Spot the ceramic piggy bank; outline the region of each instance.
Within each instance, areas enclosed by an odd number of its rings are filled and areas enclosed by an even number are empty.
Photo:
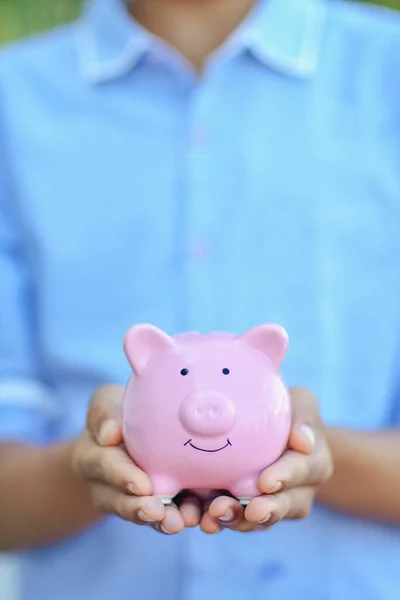
[[[211,333],[206,335],[187,333],[172,337],[152,325],[141,324],[128,329],[124,341],[124,350],[133,371],[125,391],[123,420],[125,446],[135,462],[149,475],[153,485],[153,493],[167,503],[181,490],[198,489],[227,490],[245,504],[253,497],[260,494],[257,485],[260,472],[279,458],[287,444],[291,422],[290,398],[286,387],[279,373],[279,368],[287,350],[288,338],[286,331],[280,326],[267,324],[258,326],[239,336],[223,333]]]

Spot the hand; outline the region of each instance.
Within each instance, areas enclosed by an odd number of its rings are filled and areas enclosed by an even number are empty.
[[[73,452],[73,469],[87,483],[93,503],[101,513],[110,513],[139,525],[151,525],[155,529],[163,533],[170,534],[178,533],[186,527],[193,527],[199,523],[201,512],[200,500],[190,495],[181,496],[175,505],[165,507],[159,498],[152,496],[152,487],[150,479],[131,459],[123,448],[121,418],[124,387],[109,385],[97,390],[93,396],[88,413],[86,427],[81,437],[77,440]]]
[[[329,448],[326,440],[317,402],[311,393],[301,388],[293,388],[291,392],[293,418],[288,447],[280,459],[261,474],[258,486],[263,495],[253,499],[245,509],[234,499],[223,495],[215,499],[204,514],[200,526],[207,533],[215,533],[224,527],[244,532],[265,529],[284,519],[301,519],[307,517],[311,509],[319,485],[326,482],[333,475],[333,464]]]

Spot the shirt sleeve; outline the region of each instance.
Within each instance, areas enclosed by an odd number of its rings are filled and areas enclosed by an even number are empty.
[[[22,224],[18,218],[18,208],[16,196],[13,192],[12,176],[5,145],[5,131],[0,118],[0,442],[13,441],[28,443],[47,443],[59,415],[51,385],[46,378],[38,347],[34,275],[30,262],[28,238],[23,232]]]

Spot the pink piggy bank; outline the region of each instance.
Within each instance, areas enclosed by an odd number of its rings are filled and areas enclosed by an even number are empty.
[[[139,466],[150,476],[153,486],[153,493],[167,503],[182,490],[197,489],[227,490],[244,504],[260,493],[257,484],[261,471],[279,458],[287,445],[291,422],[291,410],[289,393],[279,373],[279,368],[288,348],[288,335],[282,327],[268,324],[260,325],[239,336],[223,333],[200,334],[191,332],[171,337],[154,326],[143,324],[129,328],[124,340],[124,350],[133,371],[125,392],[123,412],[124,441],[128,452]]]

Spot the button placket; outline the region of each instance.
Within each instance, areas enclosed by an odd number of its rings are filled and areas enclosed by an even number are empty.
[[[215,219],[212,197],[213,188],[211,162],[212,158],[212,136],[210,118],[207,103],[208,87],[201,85],[193,92],[189,113],[187,133],[188,139],[186,180],[188,240],[187,257],[188,313],[191,327],[203,331],[207,331],[212,321],[213,301],[213,288],[211,266],[211,230],[212,224]]]

